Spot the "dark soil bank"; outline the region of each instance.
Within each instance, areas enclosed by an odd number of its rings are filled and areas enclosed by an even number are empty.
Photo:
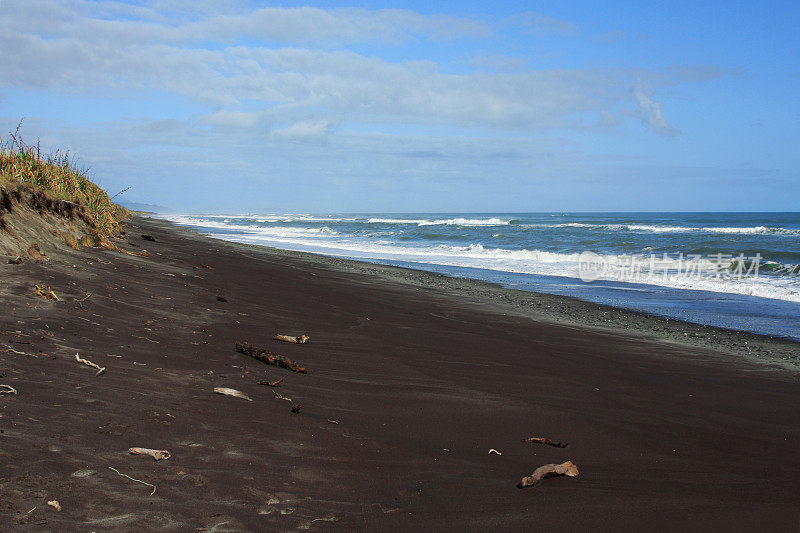
[[[797,371],[742,357],[742,351],[787,362],[798,355],[797,344],[692,326],[554,297],[523,295],[477,283],[221,242],[157,221],[137,217],[127,226],[128,251],[149,253],[145,257],[98,249],[68,250],[42,263],[0,264],[0,381],[18,392],[0,396],[0,530],[70,531],[133,530],[219,531],[312,530],[417,531],[628,530],[632,531],[797,530],[800,525],[800,425]],[[579,476],[548,478],[532,488],[518,489],[516,484],[540,465],[569,461],[579,466]],[[240,340],[300,362],[308,374],[267,365],[234,350]],[[127,453],[130,446],[168,450],[172,457],[164,461]],[[272,341],[274,333],[311,336],[306,345]],[[569,443],[566,449],[520,442],[531,436]],[[53,302],[33,293],[34,284],[48,285],[61,300]],[[216,386],[245,392],[253,401],[213,393]],[[103,374],[75,360],[75,353],[107,369]],[[284,379],[276,388],[257,383]],[[46,504],[58,500],[61,512]]]

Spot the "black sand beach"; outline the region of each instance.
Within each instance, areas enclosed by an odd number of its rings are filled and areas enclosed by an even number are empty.
[[[43,263],[0,264],[0,381],[18,392],[0,396],[0,530],[102,530],[251,531],[308,529],[358,531],[654,530],[797,530],[800,526],[800,426],[796,343],[683,323],[556,297],[530,294],[419,272],[227,243],[138,216],[128,224],[126,250],[149,253],[142,258],[99,249],[66,250]],[[257,361],[234,350],[242,340],[301,362],[309,372],[302,375]],[[517,482],[541,465],[569,460],[579,466],[580,476],[545,479],[535,487],[517,489]],[[127,454],[131,446],[169,450],[172,458],[161,461]],[[275,333],[310,335],[308,344],[296,345],[271,340]],[[565,449],[520,442],[530,436],[570,443]],[[46,301],[31,290],[36,283],[49,285],[61,301]],[[213,387],[230,387],[246,393],[253,401],[213,394]],[[75,361],[75,353],[106,368],[103,375]],[[283,380],[275,389],[256,382]],[[58,499],[61,512],[46,504]]]

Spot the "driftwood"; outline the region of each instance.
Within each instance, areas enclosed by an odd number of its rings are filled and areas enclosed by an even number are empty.
[[[146,234],[142,234],[141,237],[142,239],[147,241],[154,242],[157,240],[150,235]]]
[[[17,390],[11,386],[6,384],[0,384],[0,394],[18,394]]]
[[[292,406],[291,411],[293,413],[298,413],[301,411],[302,407],[300,404],[296,404]]]
[[[276,340],[298,344],[305,344],[311,338],[305,335],[295,336],[280,334],[276,333],[272,339]]]
[[[248,401],[252,401],[252,399],[246,394],[242,392],[235,389],[222,387],[217,387],[212,390],[216,394],[226,395],[244,399]]]
[[[258,381],[257,383],[260,385],[265,385],[271,387],[277,387],[283,380],[282,378],[275,381],[270,382],[268,381]]]
[[[54,508],[57,512],[62,510],[62,508],[60,504],[57,500],[47,501],[47,505]]]
[[[299,363],[290,360],[284,356],[271,353],[265,350],[253,346],[247,343],[236,343],[236,350],[239,352],[266,363],[284,368],[300,373],[308,373]]]
[[[163,450],[158,450],[145,448],[133,447],[128,450],[130,454],[139,455],[147,455],[152,457],[156,461],[164,459],[169,459],[171,456],[170,452]]]
[[[524,477],[519,485],[519,488],[534,486],[542,480],[548,477],[565,476],[575,477],[579,475],[578,467],[570,461],[558,465],[554,464],[550,464],[544,465],[538,468],[529,476]]]
[[[77,352],[75,356],[77,362],[84,364],[93,368],[97,369],[96,375],[99,376],[105,372],[105,367],[100,367],[99,365],[88,360],[80,357]]]
[[[492,454],[493,453],[497,455],[502,455],[502,453],[497,450],[493,448],[489,450],[488,454]]]
[[[556,441],[553,441],[547,438],[532,437],[530,438],[522,439],[522,443],[538,443],[543,444],[554,447],[560,448],[564,448],[568,446],[568,443],[564,443]]]

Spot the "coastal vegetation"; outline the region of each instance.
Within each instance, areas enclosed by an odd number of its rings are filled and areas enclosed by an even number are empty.
[[[84,219],[99,236],[110,236],[118,233],[121,221],[129,216],[128,210],[114,203],[105,191],[88,178],[88,168],[79,166],[75,158],[67,151],[58,150],[50,153],[42,153],[39,142],[34,145],[25,144],[18,128],[4,139],[0,138],[0,187],[21,186],[45,194],[49,199],[71,202],[82,206],[85,215]]]

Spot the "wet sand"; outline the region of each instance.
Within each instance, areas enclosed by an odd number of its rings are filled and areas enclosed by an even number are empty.
[[[0,530],[200,530],[215,531],[311,530],[490,531],[541,528],[560,530],[796,530],[800,525],[800,426],[796,343],[690,325],[553,296],[535,295],[425,273],[215,241],[160,221],[137,218],[128,225],[128,251],[148,250],[149,257],[134,257],[107,250],[69,251],[42,264],[0,265],[0,383],[12,385],[19,394],[0,396]],[[309,374],[298,374],[259,362],[234,351],[236,341],[247,341],[301,362]],[[515,485],[540,465],[568,460],[579,466],[580,476],[547,479],[537,486],[520,490]],[[170,450],[172,457],[162,462],[126,453],[133,446]],[[311,336],[309,344],[295,345],[271,340],[274,332]],[[62,301],[50,302],[32,293],[33,283],[49,284]],[[562,449],[519,442],[526,437],[545,437],[570,444]],[[212,394],[213,387],[231,387],[247,393],[253,401]],[[74,360],[75,352],[107,369],[103,376]],[[274,390],[256,382],[284,379]],[[59,513],[46,505],[54,498],[63,506]],[[122,477],[108,467],[152,485]]]

